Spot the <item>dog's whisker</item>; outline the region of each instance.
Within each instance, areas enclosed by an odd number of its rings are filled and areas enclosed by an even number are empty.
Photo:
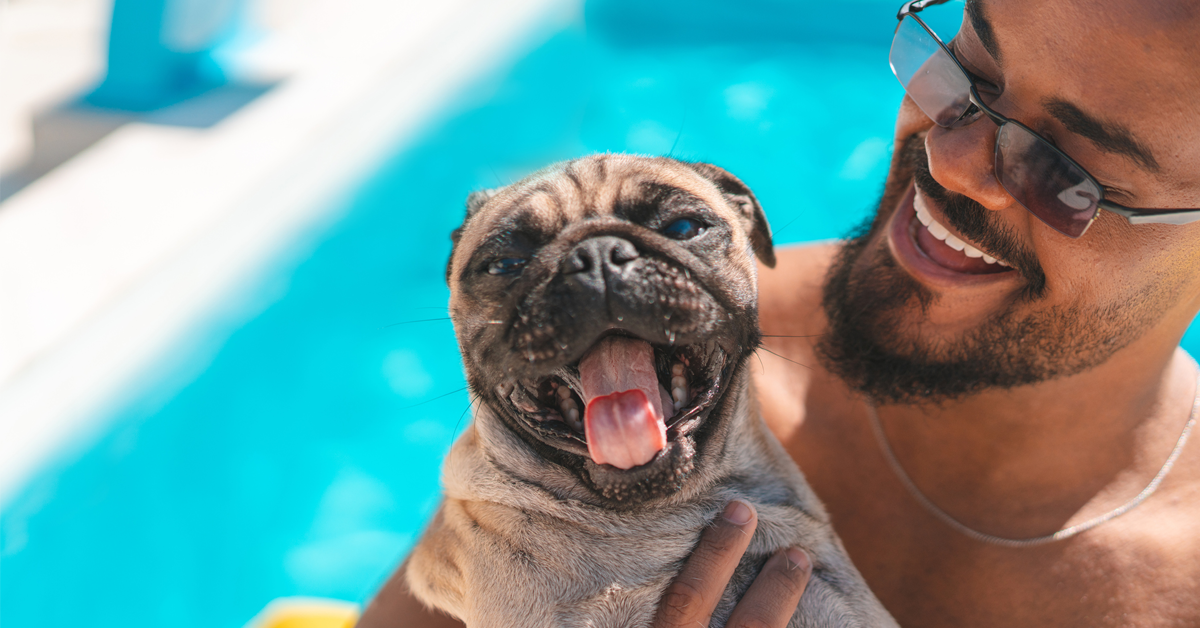
[[[457,436],[463,418],[471,409],[478,399],[478,397],[470,400],[465,410],[459,416],[451,436],[450,446],[452,447],[454,440]]]
[[[388,328],[403,325],[426,322],[446,321],[450,321],[452,319],[449,317],[442,317],[440,318],[420,319],[416,320],[404,321],[386,325],[382,328]]]
[[[779,358],[805,368],[812,370],[811,366],[798,362],[780,354],[770,350],[764,347],[759,347],[759,350],[765,351]]]
[[[686,127],[687,118],[685,114],[684,118],[681,122],[680,127],[675,138],[671,147],[667,154],[669,156],[673,156],[676,148],[683,134]]]
[[[412,405],[399,408],[399,410],[405,410],[420,406],[466,390],[469,387],[465,386],[460,388],[437,396]]]
[[[503,187],[506,185],[504,182],[492,166],[489,165],[489,170],[493,175],[496,180],[499,187]]]
[[[781,233],[801,218],[804,214],[800,214],[788,222],[778,229],[774,230],[772,236],[773,238],[777,239],[780,233]]]

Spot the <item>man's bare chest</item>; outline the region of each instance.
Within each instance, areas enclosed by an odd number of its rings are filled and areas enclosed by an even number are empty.
[[[991,627],[1140,626],[1196,626],[1200,620],[1194,596],[1196,583],[1169,568],[1157,574],[1090,562],[1052,556],[1033,558],[987,557],[980,552],[912,548],[906,552],[894,549],[880,556],[871,570],[862,570],[871,587],[903,626],[936,628],[956,626]],[[853,548],[864,545],[849,535],[848,545],[852,558],[860,552]]]
[[[1193,507],[1175,505],[1165,499],[1071,540],[1019,549],[989,545],[967,538],[933,517],[913,500],[866,448],[853,455],[818,455],[819,442],[811,442],[805,448],[819,464],[802,465],[813,487],[829,509],[835,528],[868,584],[902,626],[914,628],[1029,626],[1125,626],[1200,626],[1200,558],[1196,543],[1172,533],[1200,517]]]

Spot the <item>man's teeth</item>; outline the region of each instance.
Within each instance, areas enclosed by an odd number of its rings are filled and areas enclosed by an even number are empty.
[[[976,258],[982,258],[987,264],[997,264],[1008,267],[1007,263],[984,253],[951,234],[947,228],[933,219],[929,211],[922,205],[916,203],[915,208],[917,218],[935,238],[942,241],[955,250],[963,252],[967,257]]]

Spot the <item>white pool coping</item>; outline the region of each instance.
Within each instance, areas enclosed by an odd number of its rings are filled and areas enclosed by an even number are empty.
[[[259,70],[289,74],[287,80],[215,126],[204,130],[130,123],[0,204],[0,504],[6,504],[44,463],[70,447],[84,447],[103,431],[102,410],[189,329],[213,315],[246,278],[285,251],[289,243],[336,218],[330,201],[435,115],[439,106],[467,82],[514,55],[535,29],[571,16],[579,7],[575,0],[312,0],[299,27],[250,53]]]

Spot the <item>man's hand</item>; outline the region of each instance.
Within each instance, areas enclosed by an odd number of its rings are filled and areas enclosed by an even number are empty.
[[[665,592],[654,621],[654,628],[708,627],[711,616],[744,552],[749,544],[757,523],[756,513],[749,503],[734,500],[703,534],[696,548],[682,570]],[[801,549],[789,548],[772,556],[735,608],[725,627],[732,628],[747,626],[784,628],[794,613],[811,574],[811,563]]]
[[[756,513],[750,504],[734,500],[704,533],[684,568],[665,592],[653,624],[654,628],[693,628],[706,626],[749,542],[757,524]],[[811,564],[803,551],[793,548],[778,553],[770,558],[734,610],[725,627],[785,627],[793,614],[811,575]],[[358,627],[447,626],[463,626],[458,621],[424,607],[413,598],[404,585],[403,568],[398,569],[372,602],[358,623]]]

